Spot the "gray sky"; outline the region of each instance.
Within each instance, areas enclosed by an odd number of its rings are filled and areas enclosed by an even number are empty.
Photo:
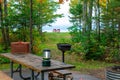
[[[68,14],[69,16],[69,2],[65,2],[64,4],[60,4],[60,9],[57,9],[59,10],[55,13],[64,14],[63,16],[65,17],[59,18],[58,18],[56,22],[52,24],[52,27],[47,26],[43,27],[43,31],[52,32],[54,28],[55,29],[60,29],[62,33],[63,32],[69,31],[66,29],[73,24],[70,24]]]

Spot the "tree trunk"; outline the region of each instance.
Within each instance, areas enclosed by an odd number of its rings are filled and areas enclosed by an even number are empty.
[[[93,8],[92,10],[93,6],[93,0],[90,0],[89,5],[88,18],[87,20],[88,24],[88,39],[90,43],[90,36],[92,28],[92,12]]]
[[[33,41],[32,28],[32,0],[30,0],[30,53],[34,52],[33,51]]]
[[[5,37],[5,49],[9,49],[8,48],[10,44],[9,35],[9,30],[8,26],[7,22],[8,24],[7,19],[7,0],[4,0],[4,13],[5,17],[4,15],[5,25],[4,31]]]
[[[119,19],[118,28],[118,32],[120,36],[120,21]]]
[[[40,36],[42,36],[42,29],[41,25],[36,26],[38,27],[38,31]]]
[[[2,36],[4,47],[5,50],[6,48],[6,40],[5,29],[3,25],[3,12],[2,7],[2,3],[0,3],[0,23],[1,27],[0,25],[1,29]]]
[[[4,44],[6,40],[5,39],[5,33],[4,26],[2,26],[3,24],[3,12],[2,7],[2,3],[0,3],[0,24],[2,36],[3,42]]]
[[[90,0],[89,6],[89,10],[88,17],[89,18],[88,20],[89,24],[88,22],[89,30],[92,30],[92,16],[93,4],[93,0]]]
[[[99,0],[97,0],[97,13],[96,18],[97,16],[96,22],[97,30],[98,38],[97,38],[100,43],[100,11]]]
[[[86,31],[87,23],[87,0],[84,0],[83,3],[83,33],[87,32]]]
[[[2,3],[0,1],[0,28],[2,28]]]

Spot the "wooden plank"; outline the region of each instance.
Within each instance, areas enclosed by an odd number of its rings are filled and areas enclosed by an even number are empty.
[[[73,74],[67,70],[56,70],[52,72],[62,75],[68,75]]]
[[[0,71],[0,80],[14,80],[6,74],[4,72]]]
[[[67,70],[57,70],[53,71],[50,71],[50,74],[52,75],[49,76],[51,80],[55,79],[54,78],[58,79],[62,80],[60,79],[65,80],[73,80],[73,77],[71,72]]]
[[[51,60],[51,66],[49,67],[43,67],[42,64],[42,57],[31,54],[18,54],[4,53],[5,54],[0,54],[2,56],[8,58],[13,61],[17,63],[25,66],[29,68],[38,72],[45,71],[59,70],[66,69],[74,68],[75,66],[67,64],[62,64],[64,63],[55,60]]]

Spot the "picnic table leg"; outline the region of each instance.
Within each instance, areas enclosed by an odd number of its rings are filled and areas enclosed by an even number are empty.
[[[41,80],[49,80],[48,77],[48,72],[43,72],[42,70],[41,75]]]
[[[31,70],[31,80],[34,80],[35,75],[34,74],[34,70]]]
[[[66,76],[63,76],[63,80],[66,80]]]
[[[13,61],[10,61],[10,71],[11,69],[10,73],[12,74],[10,74],[13,79],[13,71],[14,73],[13,68]]]
[[[41,72],[41,80],[44,80],[44,72]]]
[[[15,72],[19,72],[20,79],[21,78],[27,80],[28,79],[35,80],[35,77],[37,80],[37,76],[38,77],[40,73],[37,73],[37,75],[34,74],[34,70],[29,69],[31,70],[31,78],[30,76],[28,77],[24,77],[22,74],[22,66],[23,65],[19,64],[18,68],[14,71],[13,67],[14,63],[13,61],[10,62],[11,74],[12,79],[13,77],[13,73]]]

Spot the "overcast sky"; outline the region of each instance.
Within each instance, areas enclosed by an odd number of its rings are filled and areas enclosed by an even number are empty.
[[[47,26],[43,27],[43,31],[52,32],[54,28],[55,29],[60,29],[62,33],[63,32],[69,31],[66,29],[73,24],[70,24],[69,19],[68,15],[69,17],[69,2],[65,2],[64,4],[60,4],[60,9],[57,9],[59,10],[55,13],[61,14],[65,14],[63,16],[65,17],[59,18],[58,18],[56,22],[52,24],[52,26],[51,27]]]

